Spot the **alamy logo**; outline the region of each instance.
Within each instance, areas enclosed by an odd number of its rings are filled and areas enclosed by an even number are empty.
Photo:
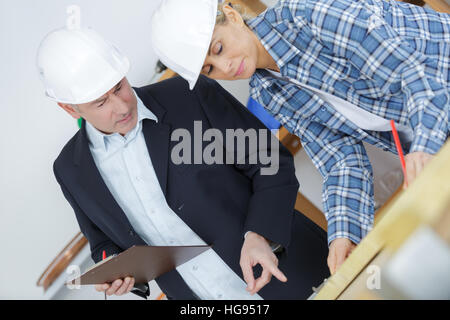
[[[80,29],[81,25],[81,10],[79,6],[76,5],[72,5],[67,7],[66,12],[68,15],[68,17],[66,21],[66,26],[68,30]]]
[[[184,164],[261,164],[260,175],[274,175],[278,172],[279,166],[279,140],[271,134],[270,130],[266,129],[248,129],[244,131],[243,129],[225,129],[225,133],[219,129],[213,128],[208,129],[203,132],[201,121],[194,121],[194,133],[193,137],[189,130],[180,128],[173,131],[171,137],[171,141],[178,142],[171,150],[171,160],[175,165]],[[203,149],[204,142],[210,142],[204,147]]]
[[[80,289],[81,288],[80,279],[81,271],[79,266],[77,265],[71,265],[67,267],[66,272],[69,276],[70,280],[67,282],[66,287],[70,290],[76,289]]]
[[[379,266],[375,265],[371,265],[367,267],[366,273],[370,275],[366,281],[366,287],[370,290],[375,290],[373,289],[379,290],[381,287],[381,270]]]

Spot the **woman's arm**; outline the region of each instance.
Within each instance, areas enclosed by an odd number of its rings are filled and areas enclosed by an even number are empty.
[[[449,86],[437,65],[437,61],[412,48],[380,15],[382,3],[371,0],[360,1],[348,0],[322,0],[320,1],[307,1],[304,13],[312,32],[320,42],[338,56],[345,58],[360,70],[364,74],[375,81],[380,89],[389,94],[401,91],[404,96],[410,123],[414,131],[414,136],[409,153],[424,152],[430,154],[435,154],[445,142],[448,134],[449,102]],[[442,37],[447,33],[450,40],[450,16],[448,24],[443,22],[447,18],[442,14],[430,12],[429,24],[437,30],[442,27]],[[430,47],[430,55],[446,54]],[[431,30],[421,30],[426,33]]]

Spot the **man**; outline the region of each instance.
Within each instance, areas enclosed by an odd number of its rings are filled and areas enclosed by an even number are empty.
[[[261,171],[267,166],[259,161],[255,164],[235,161],[231,164],[175,164],[172,159],[175,143],[170,134],[181,129],[195,136],[199,121],[203,131],[214,128],[225,135],[227,129],[264,129],[263,125],[236,100],[214,81],[202,78],[192,92],[181,78],[176,78],[142,88],[132,89],[125,77],[129,67],[128,61],[120,52],[91,30],[73,30],[61,29],[49,34],[40,46],[38,57],[39,69],[49,97],[74,118],[83,118],[82,127],[66,145],[54,163],[55,176],[66,198],[74,210],[81,230],[90,243],[92,259],[96,262],[100,261],[103,250],[109,255],[123,251],[134,245],[213,245],[211,249],[156,279],[157,283],[169,299],[303,299],[311,295],[311,287],[320,283],[329,274],[324,262],[327,255],[326,234],[304,216],[293,211],[298,187],[292,157],[280,144],[278,172],[274,175],[262,175]],[[149,295],[148,286],[142,291],[134,288],[134,279],[128,277],[109,284],[97,285],[96,290],[119,295],[130,291],[144,297]],[[281,246],[284,250],[274,254],[271,244]],[[268,143],[269,152],[279,152]],[[252,156],[248,151],[243,158],[248,159]],[[237,155],[222,145],[236,159]],[[278,280],[270,281],[273,274]]]

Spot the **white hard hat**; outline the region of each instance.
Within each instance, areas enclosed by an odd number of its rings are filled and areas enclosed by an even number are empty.
[[[152,45],[155,52],[161,61],[168,67],[177,73],[189,82],[189,89],[193,89],[198,78],[208,51],[216,20],[218,0],[164,0],[153,15],[151,31]]]
[[[57,102],[73,104],[79,104],[94,101],[103,95],[116,85],[128,72],[130,65],[129,60],[115,47],[91,29],[72,29],[62,28],[49,33],[40,44],[37,57],[37,64],[40,76],[44,84],[47,96]]]

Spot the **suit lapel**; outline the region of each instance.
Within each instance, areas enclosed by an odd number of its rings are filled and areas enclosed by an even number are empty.
[[[162,123],[157,123],[152,120],[147,119],[143,121],[143,132],[150,158],[159,182],[162,190],[166,197],[168,163],[170,127],[166,124]]]
[[[147,108],[156,115],[158,122],[148,119],[143,120],[143,132],[150,158],[159,182],[164,195],[166,196],[167,186],[167,175],[169,156],[170,134],[170,126],[163,122],[166,114],[166,109],[155,100],[146,87],[142,88],[134,88],[137,94]]]
[[[124,212],[117,203],[105,183],[95,163],[89,147],[85,125],[85,121],[83,119],[83,123],[77,143],[74,156],[74,162],[79,168],[79,172],[78,181],[80,185],[104,210],[106,212],[123,225],[131,226]]]

